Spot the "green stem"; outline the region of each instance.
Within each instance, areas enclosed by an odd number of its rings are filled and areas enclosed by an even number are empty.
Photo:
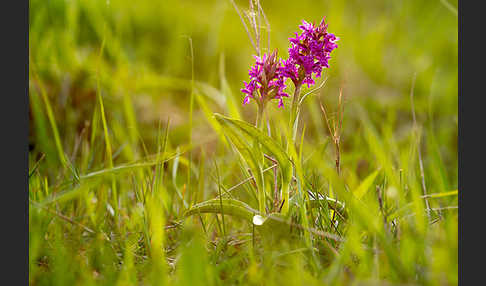
[[[299,104],[301,88],[302,84],[300,83],[296,83],[293,98],[291,106],[291,112],[289,124],[289,131],[292,130],[292,135],[288,137],[287,142],[287,151],[289,154],[293,154],[293,152],[289,152],[295,147],[295,141],[298,122],[299,112]],[[284,204],[281,211],[285,215],[289,209],[290,189],[291,181],[287,186],[283,186],[283,198]],[[296,159],[295,157],[291,159]],[[292,155],[289,156],[293,157]],[[292,149],[291,148],[292,145]]]
[[[295,140],[298,123],[299,115],[300,111],[299,106],[300,95],[302,83],[299,83],[295,85],[295,87],[291,108],[291,113],[290,130],[292,130],[292,144],[295,144]]]
[[[258,106],[256,118],[256,122],[255,124],[256,128],[262,130],[263,128],[263,117],[265,105],[265,103],[259,101]],[[259,210],[262,216],[265,214],[265,193],[264,188],[260,189],[258,185],[257,187],[258,195],[259,206]],[[260,150],[260,146],[257,139],[255,139],[254,144],[254,148],[256,148]],[[261,157],[262,162],[263,160],[263,153],[259,152],[262,154]]]
[[[263,128],[262,127],[263,117],[264,108],[264,104],[259,102],[257,111],[255,127],[259,129]]]

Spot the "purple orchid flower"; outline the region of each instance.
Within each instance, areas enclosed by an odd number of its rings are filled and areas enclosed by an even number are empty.
[[[332,51],[338,46],[335,42],[339,40],[335,35],[327,32],[327,25],[324,18],[318,26],[305,21],[298,27],[303,31],[300,35],[296,32],[294,38],[288,38],[292,45],[289,49],[289,58],[283,62],[283,73],[286,78],[290,78],[296,86],[301,84],[305,84],[309,87],[316,83],[312,77],[314,73],[318,79],[321,75],[323,68],[329,68],[328,60]]]
[[[241,91],[246,94],[242,104],[250,103],[250,99],[257,100],[259,104],[263,105],[268,101],[274,99],[278,99],[278,108],[283,107],[283,97],[288,97],[288,94],[284,92],[285,86],[284,81],[283,68],[281,62],[277,60],[277,51],[274,51],[271,55],[264,54],[262,58],[255,56],[256,61],[255,65],[250,68],[249,72],[250,80],[248,83],[244,82],[245,87]]]

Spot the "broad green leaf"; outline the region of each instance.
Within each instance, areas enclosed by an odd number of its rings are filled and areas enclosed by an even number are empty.
[[[264,181],[262,169],[262,160],[259,160],[259,157],[263,158],[263,154],[257,154],[260,152],[255,152],[253,144],[250,144],[251,140],[245,140],[247,139],[237,127],[228,123],[228,121],[220,120],[218,116],[215,116],[218,121],[221,125],[226,135],[235,147],[243,160],[244,160],[250,169],[254,178],[257,187],[257,191],[259,204],[259,211],[263,213],[265,210],[264,201],[265,203],[264,188]]]
[[[241,218],[250,221],[252,221],[254,215],[260,213],[245,203],[238,200],[232,199],[222,199],[220,202],[220,199],[212,199],[210,200],[196,204],[189,209],[185,212],[184,217],[190,216],[195,214],[204,213],[224,213],[225,215],[229,215]]]
[[[284,214],[288,208],[289,194],[292,175],[292,165],[289,157],[282,147],[274,140],[260,130],[244,121],[229,118],[216,113],[215,117],[225,130],[238,130],[249,138],[253,139],[260,143],[264,152],[272,155],[278,163],[282,174],[282,181],[284,198],[286,201],[282,210]]]

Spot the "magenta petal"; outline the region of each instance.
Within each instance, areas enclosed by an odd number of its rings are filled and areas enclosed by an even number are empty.
[[[246,96],[244,99],[243,103],[244,105],[249,103],[250,101],[250,96]]]

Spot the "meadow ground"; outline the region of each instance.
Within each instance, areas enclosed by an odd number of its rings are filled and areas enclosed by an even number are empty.
[[[109,0],[105,1],[29,0],[29,280],[31,285],[458,285],[458,160],[457,156],[458,112],[458,32],[457,1],[352,1],[262,1],[263,15],[246,1],[215,0],[189,1]],[[289,39],[304,20],[318,24],[324,16],[329,30],[340,38],[324,73],[313,88],[303,87],[299,123],[292,141],[292,98],[284,98],[284,108],[278,108],[276,102],[268,102],[261,128],[253,127],[258,110],[254,100],[243,106],[243,81],[248,81],[248,70],[254,63],[254,50],[241,19],[250,27],[252,16],[261,28],[259,47],[263,54],[278,48],[279,57],[288,58]],[[287,81],[287,93],[293,94],[293,85]]]

